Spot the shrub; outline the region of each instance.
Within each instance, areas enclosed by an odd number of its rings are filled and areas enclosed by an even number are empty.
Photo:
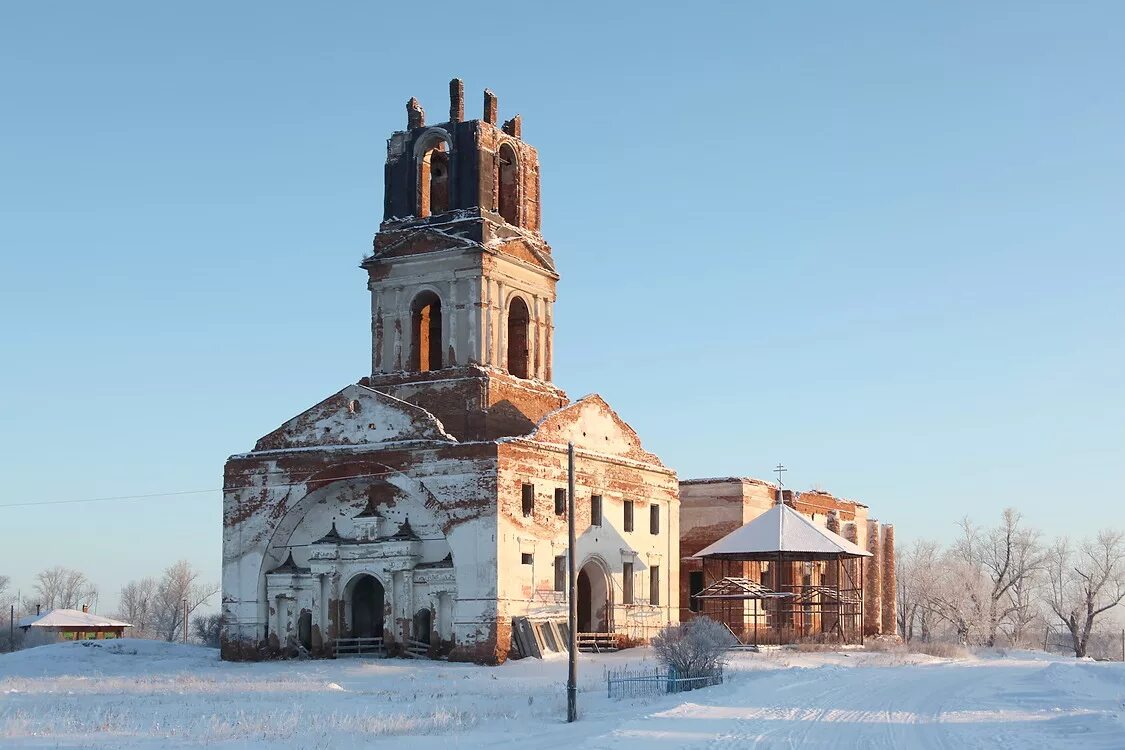
[[[697,617],[686,622],[664,628],[652,641],[652,646],[658,660],[682,677],[696,677],[703,676],[722,666],[726,659],[728,649],[736,642],[734,637],[724,625],[706,617]]]
[[[192,619],[192,624],[195,638],[200,641],[203,645],[215,648],[218,648],[220,644],[220,635],[222,622],[221,615],[217,613],[198,616]]]

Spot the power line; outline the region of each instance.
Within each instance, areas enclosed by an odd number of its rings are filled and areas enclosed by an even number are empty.
[[[59,500],[35,501],[0,504],[0,508],[50,506],[64,504],[89,503],[108,501],[121,501],[162,498],[195,494],[200,494],[241,490],[254,490],[274,488],[304,486],[312,482],[322,481],[331,482],[353,479],[381,477],[399,472],[388,471],[388,472],[371,473],[333,477],[327,477],[322,480],[315,478],[306,481],[289,483],[270,483],[259,485],[224,487],[208,489],[162,492],[146,494],[110,496]]]

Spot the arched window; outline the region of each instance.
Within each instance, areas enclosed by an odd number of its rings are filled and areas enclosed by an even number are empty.
[[[449,176],[450,170],[450,156],[448,144],[443,138],[433,137],[424,144],[419,153],[418,164],[418,217],[425,217],[449,211],[450,206]]]
[[[499,212],[508,224],[518,225],[518,164],[515,151],[509,143],[503,143],[499,150],[498,201]]]
[[[509,306],[507,325],[507,353],[508,371],[511,375],[521,378],[528,378],[529,366],[529,325],[530,317],[528,308],[523,299],[517,296],[513,298]]]
[[[423,372],[442,368],[442,346],[441,342],[442,322],[441,301],[434,292],[425,291],[416,296],[411,307],[412,316],[410,365],[413,370]]]

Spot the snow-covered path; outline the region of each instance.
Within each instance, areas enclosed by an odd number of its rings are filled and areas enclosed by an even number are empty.
[[[812,668],[752,672],[735,678],[736,689],[725,695],[710,694],[700,702],[691,701],[629,721],[605,736],[589,739],[584,748],[621,747],[621,740],[637,740],[647,748],[816,748],[1057,748],[1081,738],[1083,748],[1125,748],[1125,725],[1121,723],[1125,673],[1119,665],[1065,662],[1022,654],[1016,658],[964,662],[856,667],[833,664]],[[704,698],[704,690],[690,697]]]
[[[120,748],[221,747],[351,748],[359,745],[410,750],[425,748],[541,748],[545,750],[723,750],[727,748],[1052,748],[1079,745],[1085,750],[1125,749],[1125,665],[1096,663],[1025,652],[953,661],[903,654],[856,652],[736,654],[724,685],[675,696],[617,701],[606,698],[603,669],[652,658],[645,648],[581,659],[580,722],[565,724],[565,660],[525,660],[495,668],[422,661],[358,660],[232,664],[219,662],[214,650],[126,639],[120,642],[61,644],[0,656],[0,745],[4,747],[65,747]]]

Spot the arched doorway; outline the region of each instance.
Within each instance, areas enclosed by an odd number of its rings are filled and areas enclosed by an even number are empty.
[[[351,606],[351,636],[360,638],[382,637],[384,630],[385,591],[381,583],[374,576],[363,574],[352,583]]]
[[[530,316],[528,307],[522,298],[517,296],[512,298],[509,308],[507,324],[507,352],[508,372],[515,377],[527,379],[529,375],[529,326]]]
[[[413,640],[427,644],[431,643],[432,616],[430,609],[424,608],[417,611],[413,619]]]
[[[578,574],[577,585],[578,633],[595,633],[610,632],[610,606],[608,578],[602,566],[592,560],[584,565]]]

